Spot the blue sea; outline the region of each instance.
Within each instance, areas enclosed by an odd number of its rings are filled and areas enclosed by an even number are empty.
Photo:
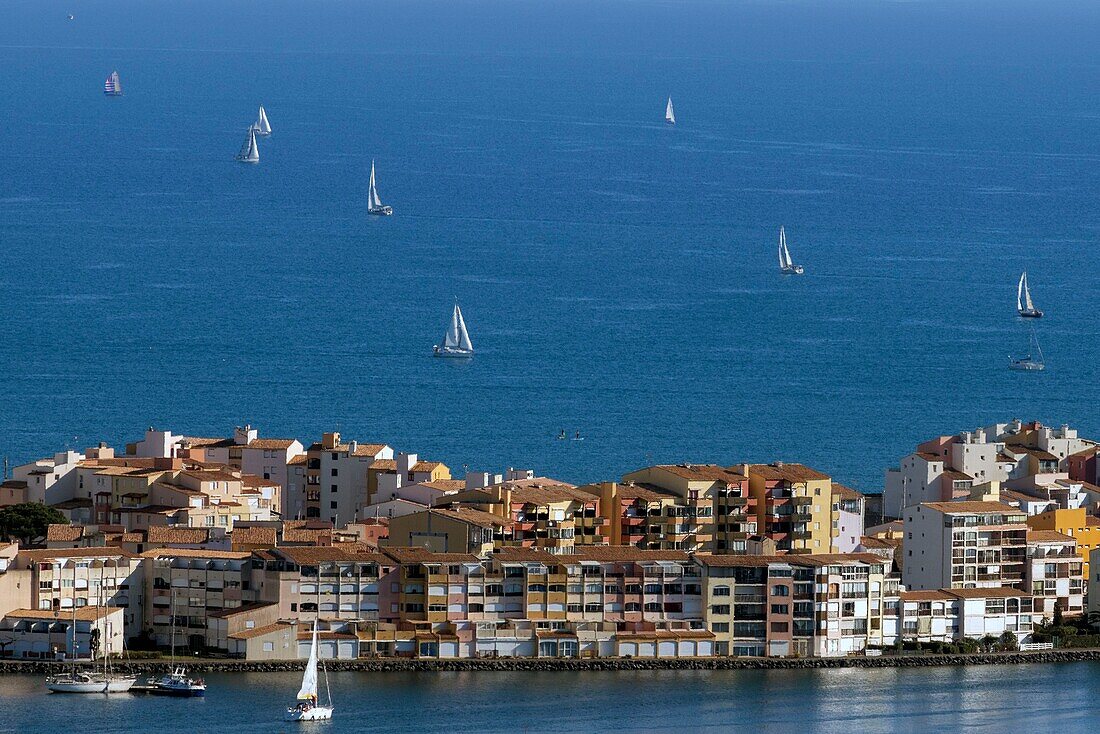
[[[524,467],[574,482],[603,480],[652,462],[802,461],[864,491],[880,490],[883,470],[923,438],[1017,417],[1073,426],[1100,437],[1097,243],[1100,224],[1100,4],[1093,2],[810,0],[185,0],[5,0],[0,6],[0,319],[0,455],[19,463],[61,449],[137,439],[149,425],[195,435],[223,435],[247,421],[267,436],[297,436],[307,443],[329,429],[470,469]],[[1044,318],[1034,326],[1049,367],[1039,375],[1009,371],[1007,357],[1028,350],[1028,326],[1015,316],[1015,282],[1025,268]],[[478,353],[468,364],[432,359],[457,297]],[[262,103],[274,129],[254,167],[232,160]],[[781,224],[804,277],[779,275],[775,245]],[[372,159],[390,219],[366,215],[366,187]],[[126,95],[105,99],[102,80],[117,68]],[[677,107],[677,125],[662,122],[668,95]],[[562,428],[585,441],[555,441]]]

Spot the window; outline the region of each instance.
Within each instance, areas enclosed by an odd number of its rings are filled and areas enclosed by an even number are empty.
[[[718,597],[727,597],[731,595],[730,587],[726,586],[716,586],[713,591],[713,596]]]
[[[336,500],[330,502],[330,509],[334,509],[332,510],[338,509],[338,501],[334,501]]]
[[[730,605],[711,605],[711,613],[717,615],[728,615],[730,612]]]
[[[629,602],[625,604],[624,608],[626,612],[637,612],[641,611],[641,604],[634,602]]]
[[[789,605],[785,604],[772,604],[770,610],[771,614],[782,615],[787,615],[789,612]]]
[[[782,597],[789,596],[789,587],[781,584],[772,586],[771,591],[772,595]]]
[[[263,642],[263,652],[273,652],[274,648],[274,644],[271,642]]]
[[[789,628],[789,624],[786,622],[770,622],[770,631],[778,633],[784,633],[788,632]]]
[[[730,629],[730,624],[725,622],[721,623],[714,623],[712,626],[712,631],[716,633],[728,633]]]

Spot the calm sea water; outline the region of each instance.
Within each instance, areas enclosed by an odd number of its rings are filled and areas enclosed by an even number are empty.
[[[0,5],[0,146],[0,454],[21,461],[62,448],[136,439],[148,424],[209,436],[249,420],[267,436],[294,435],[308,441],[331,429],[481,470],[523,465],[576,482],[612,478],[649,461],[802,460],[866,491],[881,488],[882,470],[926,436],[1016,417],[1071,423],[1100,436],[1097,242],[1100,183],[1100,6],[1092,2],[709,2],[702,0],[333,0],[324,3],[127,0],[8,0]],[[1015,280],[1025,267],[1045,318],[1036,327],[1050,367],[1043,375],[1010,372],[1006,356],[1027,349],[1027,328],[1014,313]],[[479,354],[462,366],[431,359],[457,295]],[[258,167],[235,164],[234,156],[261,102],[275,127]],[[373,158],[392,219],[365,216],[366,177]],[[782,223],[804,278],[777,274],[775,243]],[[105,100],[102,79],[117,68],[126,96]],[[672,129],[661,120],[670,93],[680,122]],[[585,442],[553,440],[561,428],[583,432]]]
[[[750,671],[725,672],[547,673],[333,674],[331,682],[337,718],[310,728],[319,732],[373,732],[421,734],[425,732],[686,732],[811,732],[1019,731],[1093,732],[1100,707],[1093,694],[1100,682],[1100,665],[1086,664],[911,670]],[[210,687],[206,700],[174,700],[127,696],[65,696],[45,694],[38,678],[4,676],[0,707],[0,733],[35,734],[73,730],[75,721],[104,734],[178,733],[232,731],[242,734],[298,731],[300,726],[282,723],[282,709],[299,687],[299,675],[207,676]]]

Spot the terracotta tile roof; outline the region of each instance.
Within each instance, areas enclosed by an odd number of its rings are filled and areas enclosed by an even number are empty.
[[[335,562],[349,562],[391,564],[390,558],[373,549],[353,548],[347,547],[353,545],[359,546],[362,544],[339,544],[341,545],[318,547],[309,546],[303,547],[279,547],[271,551],[275,557],[282,557],[299,566]]]
[[[997,513],[1017,515],[1022,514],[1019,509],[1002,503],[977,501],[959,501],[957,502],[939,502],[923,503],[922,506],[930,508],[946,514],[990,514]]]
[[[240,607],[207,612],[207,618],[227,618],[241,614],[249,614],[259,609],[277,606],[277,602],[251,602],[240,605]]]
[[[945,462],[946,457],[933,452],[919,451],[915,453],[915,455],[929,462]]]
[[[568,485],[554,485],[552,486],[518,486],[511,488],[511,499],[513,503],[519,503],[541,505],[563,502],[573,502],[592,503],[597,500],[590,494]]]
[[[453,492],[461,490],[465,488],[465,480],[438,480],[436,481],[423,482],[419,485],[444,492]]]
[[[192,447],[210,447],[218,444],[227,445],[233,445],[232,439],[216,437],[199,437],[185,436],[181,438],[181,443],[186,443]]]
[[[436,553],[424,548],[414,547],[388,547],[380,550],[386,555],[401,563],[461,564],[466,563],[480,563],[480,559],[476,555],[457,553]]]
[[[846,500],[859,500],[864,499],[864,495],[859,491],[833,481],[831,485],[833,495]]]
[[[223,469],[203,469],[199,470],[186,470],[181,473],[203,481],[221,481],[234,482],[241,481],[241,477],[237,474]]]
[[[144,558],[172,557],[187,558],[203,558],[229,560],[246,560],[252,555],[248,552],[240,552],[197,549],[177,549],[165,548],[145,551],[139,555]]]
[[[48,610],[15,609],[0,616],[10,618],[38,620],[51,622],[56,621],[72,620],[74,615],[73,609],[56,611]],[[76,609],[75,616],[78,621],[95,621],[110,615],[115,612],[122,611],[121,607],[84,606]]]
[[[262,546],[274,548],[277,544],[277,528],[260,526],[254,527],[242,527],[235,525],[230,535],[232,543],[239,544]]]
[[[282,541],[286,543],[303,543],[328,545],[331,541],[333,529],[332,524],[326,521],[314,520],[289,520],[283,522],[282,535]]]
[[[47,531],[46,542],[74,542],[84,537],[85,531],[85,527],[81,525],[49,524]]]
[[[872,548],[887,549],[897,547],[884,539],[867,536],[861,536],[859,544],[867,548]]]
[[[504,547],[497,550],[492,554],[492,558],[504,563],[513,562],[519,563],[532,562],[539,562],[554,565],[560,563],[559,556],[535,548],[521,547]]]
[[[86,547],[66,549],[34,550],[21,551],[19,556],[24,557],[33,562],[42,562],[57,559],[86,558],[133,558],[133,555],[116,546],[107,546],[103,547]]]
[[[689,555],[684,551],[642,549],[631,546],[594,546],[582,548],[578,546],[573,556],[560,556],[563,560],[567,559],[573,561],[587,560],[601,562],[654,562],[658,561],[683,562],[690,560]]]
[[[818,567],[856,563],[862,563],[874,565],[882,565],[884,560],[881,556],[869,553],[831,553],[827,554],[792,554],[788,556],[793,565],[808,565]]]
[[[244,487],[257,488],[267,488],[279,486],[278,482],[255,475],[251,474],[242,474],[240,478]]]
[[[717,555],[696,553],[692,556],[696,562],[708,567],[728,568],[745,567],[766,567],[772,565],[788,565],[794,556],[785,555],[781,556],[777,555]]]
[[[679,495],[674,492],[649,484],[628,482],[618,484],[618,491],[621,498],[626,499],[641,500],[647,502],[656,502],[669,499],[682,499]],[[598,487],[593,491],[598,494]]]
[[[1071,454],[1069,458],[1075,457],[1090,458],[1100,452],[1100,446],[1094,445],[1087,448],[1081,451]]]
[[[296,439],[282,439],[268,438],[266,439],[256,439],[247,443],[246,448],[253,449],[276,450],[285,450],[291,447],[296,441]]]
[[[296,626],[286,622],[278,622],[273,624],[244,630],[227,635],[230,639],[246,640],[276,632],[293,629]]]
[[[946,601],[956,601],[956,597],[947,590],[916,590],[914,591],[902,591],[899,595],[902,602]]]
[[[301,465],[307,463],[308,457],[305,453],[291,458],[287,463],[289,465]]]
[[[1074,537],[1053,530],[1031,530],[1029,529],[1026,534],[1027,543],[1077,543]]]
[[[397,462],[394,460],[379,459],[371,463],[368,468],[377,471],[396,471],[397,467]]]
[[[800,464],[778,463],[768,464],[755,464],[750,466],[750,476],[754,474],[762,476],[767,480],[776,480],[794,483],[816,480],[829,480],[829,476],[811,468]]]
[[[1016,589],[1003,587],[995,588],[957,589],[944,590],[960,599],[993,598],[1008,598],[1029,597],[1030,593]]]
[[[427,461],[419,461],[413,465],[410,470],[412,472],[431,472],[443,465],[441,462]]]
[[[512,522],[497,515],[472,508],[460,507],[456,508],[435,508],[411,515],[418,516],[426,513],[445,517],[485,528],[511,526]]]
[[[146,532],[148,543],[155,543],[201,544],[209,541],[210,537],[209,529],[201,528],[166,526],[150,526]]]
[[[669,465],[657,465],[652,468],[661,470],[690,481],[714,481],[735,484],[745,481],[746,477],[740,473],[740,467],[727,468],[713,464],[701,464],[684,463]]]
[[[365,444],[359,443],[352,455],[357,456],[375,456],[384,450],[388,446],[385,444]],[[345,445],[345,450],[350,450],[350,445]]]
[[[967,473],[951,469],[947,469],[942,474],[943,477],[954,481],[972,481],[973,477]]]

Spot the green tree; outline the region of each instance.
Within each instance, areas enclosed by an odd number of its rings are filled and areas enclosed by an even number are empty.
[[[1004,651],[1018,651],[1019,648],[1017,636],[1011,631],[1006,630],[1000,635],[999,642],[999,648]]]
[[[55,509],[43,504],[35,503],[23,503],[0,508],[0,537],[8,541],[18,541],[24,548],[44,542],[49,524],[68,524],[66,517]]]

